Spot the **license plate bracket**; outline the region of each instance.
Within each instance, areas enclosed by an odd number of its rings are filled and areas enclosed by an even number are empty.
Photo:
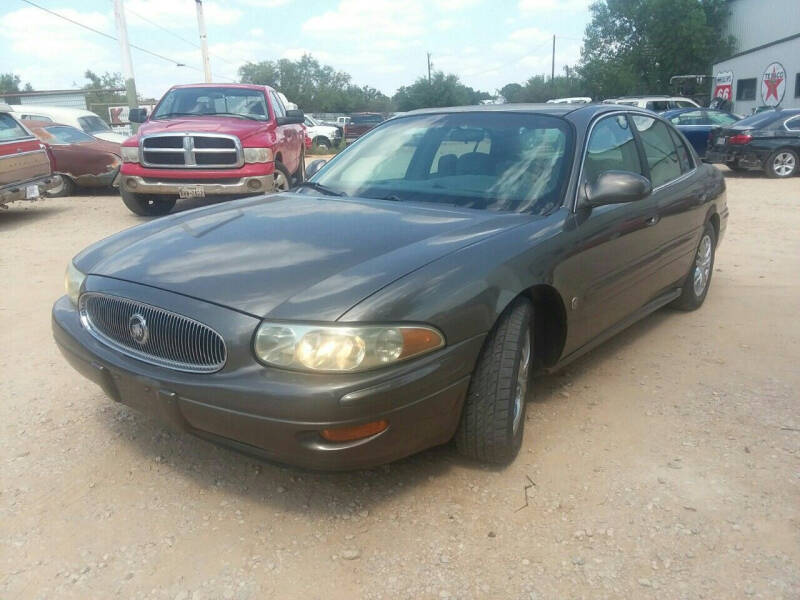
[[[26,199],[35,199],[40,197],[39,186],[34,184],[32,185],[27,185],[25,189],[25,195]]]

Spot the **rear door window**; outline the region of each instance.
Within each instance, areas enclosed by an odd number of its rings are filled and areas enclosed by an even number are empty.
[[[642,144],[650,172],[651,183],[654,188],[661,186],[679,177],[682,173],[680,160],[678,156],[678,152],[667,125],[663,122],[650,117],[636,115],[632,119]]]

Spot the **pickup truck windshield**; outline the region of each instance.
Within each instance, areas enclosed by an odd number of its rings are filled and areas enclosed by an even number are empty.
[[[312,178],[311,182],[335,194],[384,200],[440,203],[475,209],[515,212],[542,215],[561,205],[564,186],[569,172],[572,141],[571,129],[564,120],[546,115],[507,112],[462,112],[401,117],[382,124],[335,158]],[[313,187],[308,185],[306,193],[313,193]]]
[[[176,115],[185,116],[199,116],[216,115],[240,117],[257,120],[268,120],[268,112],[264,93],[252,89],[219,87],[214,87],[197,87],[172,89],[166,94],[152,115],[152,119],[161,119]]]

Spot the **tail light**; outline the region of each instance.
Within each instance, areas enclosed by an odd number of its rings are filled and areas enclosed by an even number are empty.
[[[745,145],[751,142],[752,136],[748,134],[738,134],[731,137],[727,140],[729,144],[734,145]]]

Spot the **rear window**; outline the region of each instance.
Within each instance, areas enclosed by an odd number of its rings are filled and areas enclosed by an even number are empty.
[[[94,138],[84,133],[73,127],[67,126],[49,126],[44,129],[56,140],[54,143],[66,145],[74,143],[89,142],[94,141]]]
[[[378,124],[382,122],[383,118],[379,115],[353,115],[351,122],[354,124]]]
[[[736,123],[737,127],[759,128],[764,127],[778,120],[784,116],[780,111],[768,111],[756,114],[741,120]]]
[[[0,113],[0,142],[9,141],[30,137],[23,127],[12,117],[6,113]]]

